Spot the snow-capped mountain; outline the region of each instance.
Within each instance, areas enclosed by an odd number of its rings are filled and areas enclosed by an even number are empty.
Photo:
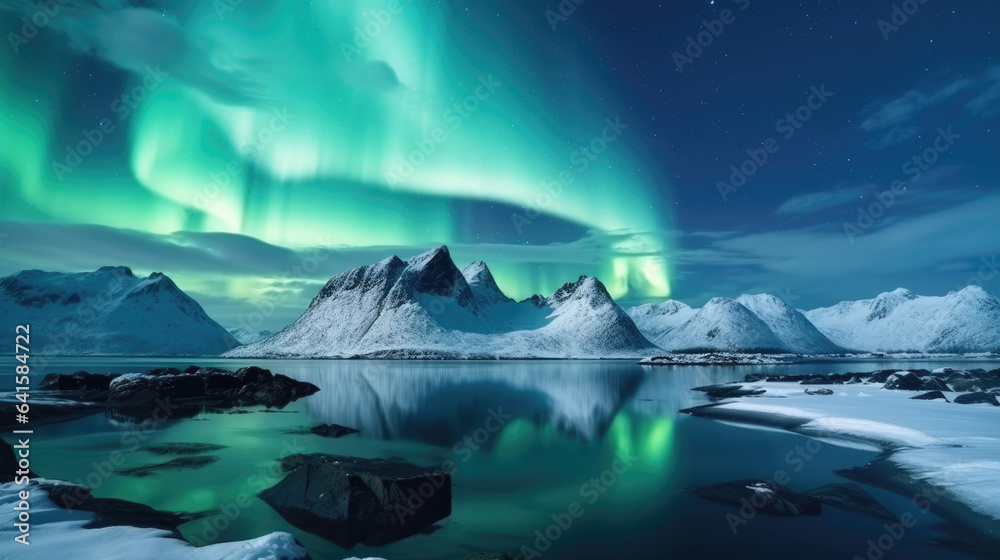
[[[800,313],[775,296],[761,294],[757,295],[744,295],[735,300],[728,298],[713,298],[702,309],[694,309],[680,302],[672,300],[656,305],[643,305],[629,309],[628,314],[647,337],[663,349],[676,352],[718,351],[810,354],[842,352],[843,350],[824,336]]]
[[[765,323],[774,333],[781,342],[783,347],[797,354],[839,353],[846,351],[825,336],[799,311],[788,305],[778,297],[768,294],[758,294],[754,295],[742,295],[735,300],[748,309]]]
[[[263,340],[273,335],[274,333],[268,330],[252,331],[241,327],[229,329],[228,332],[241,344],[249,344]]]
[[[31,326],[32,350],[39,355],[55,356],[60,355],[175,355],[192,356],[215,355],[239,345],[238,341],[205,313],[201,306],[177,287],[171,279],[161,273],[154,273],[146,278],[137,278],[128,267],[104,267],[94,272],[63,273],[28,270],[0,279],[0,323],[13,334],[15,325],[27,324]]]
[[[942,297],[920,296],[901,288],[867,300],[842,302],[832,307],[815,309],[804,314],[824,334],[837,344],[855,349],[876,352],[974,353],[979,352],[1000,352],[1000,301],[979,286],[970,286]]]
[[[461,272],[453,262],[447,247],[442,246],[404,261],[395,256],[374,264],[347,271],[331,279],[296,321],[269,339],[232,350],[227,357],[274,357],[285,356],[340,357],[354,356],[400,358],[441,357],[523,358],[559,358],[638,357],[657,350],[615,302],[598,279],[584,277],[561,288],[550,297],[535,296],[517,303],[502,293],[485,263],[474,263]]]

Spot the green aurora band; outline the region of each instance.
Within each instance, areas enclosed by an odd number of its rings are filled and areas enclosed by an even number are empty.
[[[20,49],[33,55],[4,56],[0,85],[0,133],[1,219],[100,224],[161,234],[181,231],[238,233],[284,247],[422,247],[443,243],[475,243],[457,229],[453,201],[499,205],[509,216],[498,224],[510,230],[496,247],[538,244],[539,216],[575,226],[602,245],[602,262],[558,263],[501,258],[490,263],[502,288],[515,298],[550,292],[582,272],[600,277],[614,297],[664,298],[669,296],[670,217],[652,190],[667,188],[644,167],[645,157],[624,131],[608,125],[618,117],[614,110],[576,94],[560,100],[538,93],[537,74],[490,41],[457,29],[443,8],[416,1],[342,0],[335,2],[255,3],[254,8],[217,2],[191,3],[176,29],[201,43],[206,60],[180,56],[161,60],[106,58],[130,74],[121,91],[128,103],[112,104],[104,114],[66,117],[72,102],[66,76],[75,64],[64,39],[87,21],[112,16],[68,13],[52,23],[47,39],[61,50],[45,53],[42,35]],[[106,129],[92,154],[75,163],[70,152],[104,122]],[[3,33],[16,29],[20,14],[7,13]],[[230,95],[204,84],[225,81]],[[577,150],[589,144],[594,150],[587,159]]]

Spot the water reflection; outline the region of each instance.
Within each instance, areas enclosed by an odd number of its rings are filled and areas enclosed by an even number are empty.
[[[304,401],[306,411],[323,422],[341,424],[359,429],[368,437],[390,440],[410,440],[436,445],[448,446],[483,425],[493,412],[512,416],[519,421],[507,427],[512,432],[533,430],[548,427],[563,435],[593,442],[603,436],[618,413],[640,386],[643,376],[641,370],[632,363],[607,362],[596,367],[593,362],[567,362],[549,363],[542,369],[537,362],[509,362],[499,369],[495,363],[463,363],[337,362],[333,371],[307,364],[289,364],[281,368],[284,374],[317,385],[322,390]]]

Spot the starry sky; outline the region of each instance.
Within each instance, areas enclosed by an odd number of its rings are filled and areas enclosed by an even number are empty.
[[[278,329],[299,314],[326,278],[395,253],[404,258],[445,242],[459,265],[485,259],[505,291],[518,299],[552,290],[583,273],[599,277],[624,305],[675,298],[697,306],[711,297],[770,292],[803,309],[863,298],[901,286],[937,295],[974,283],[1000,293],[1000,238],[996,132],[1000,115],[999,4],[987,1],[815,1],[707,0],[678,2],[385,0],[268,1],[62,0],[46,14],[30,0],[0,0],[0,117],[0,275],[27,268],[76,271],[112,264],[130,266],[138,273],[165,272],[227,327],[255,312],[265,328]]]

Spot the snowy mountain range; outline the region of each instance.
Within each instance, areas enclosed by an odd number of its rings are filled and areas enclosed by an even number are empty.
[[[444,245],[405,261],[395,257],[338,274],[328,282],[296,321],[273,336],[269,331],[226,330],[208,316],[200,305],[159,272],[139,279],[126,267],[104,267],[94,272],[62,273],[26,270],[0,280],[0,320],[11,328],[28,322],[36,334],[33,351],[45,355],[217,355],[249,357],[472,358],[640,358],[668,352],[716,352],[822,354],[855,352],[926,353],[1000,353],[1000,300],[975,285],[940,297],[918,296],[902,288],[867,300],[842,302],[832,307],[799,312],[774,296],[764,294],[712,299],[699,310],[674,300],[621,310],[598,279],[583,276],[547,297],[538,294],[518,303],[504,294],[485,263],[477,261],[459,271]]]
[[[273,335],[272,331],[266,330],[252,331],[241,327],[228,329],[228,332],[241,344],[249,344],[263,340]]]
[[[648,304],[628,309],[628,314],[647,337],[664,350],[675,352],[746,352],[816,354],[845,352],[843,348],[832,342],[812,325],[805,316],[771,294],[742,295],[736,299],[718,297],[711,300],[700,310],[674,300],[655,305]]]
[[[395,256],[374,264],[343,272],[329,281],[295,322],[267,340],[234,349],[224,355],[228,357],[293,357],[442,358],[635,358],[659,351],[613,300],[599,279],[581,276],[576,282],[567,284],[548,297],[537,295],[518,303],[505,296],[485,264],[478,261],[459,271],[446,246],[442,246],[404,261]]]
[[[29,323],[32,335],[32,349],[36,354],[49,356],[112,355],[203,356],[216,355],[239,345],[235,338],[207,315],[200,305],[178,288],[169,277],[156,272],[145,278],[136,277],[128,267],[104,267],[94,272],[63,273],[28,270],[0,279],[0,323],[12,334],[16,325]]]
[[[869,300],[842,302],[832,307],[815,309],[804,314],[824,334],[837,344],[857,350],[883,352],[961,353],[1000,352],[1000,300],[977,286],[970,286],[942,297],[919,296],[901,288]]]

